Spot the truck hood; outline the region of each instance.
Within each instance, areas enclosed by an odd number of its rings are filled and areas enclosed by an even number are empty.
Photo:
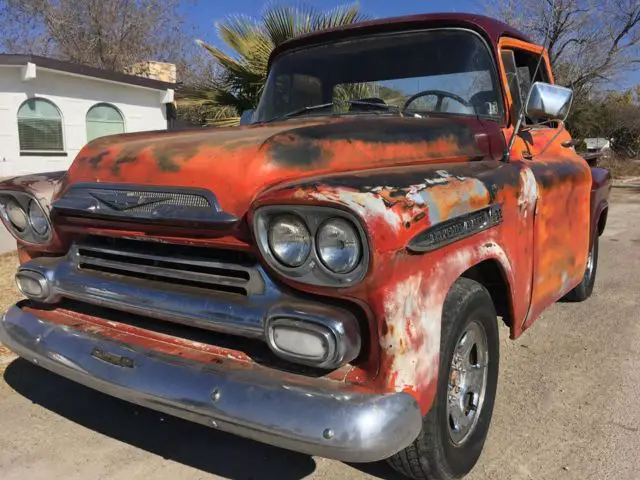
[[[174,187],[203,188],[214,193],[222,210],[238,218],[244,216],[252,202],[263,192],[280,183],[332,173],[365,170],[421,163],[442,163],[497,158],[500,154],[504,140],[497,124],[458,117],[420,119],[416,118],[377,116],[370,116],[296,120],[240,127],[126,134],[101,138],[89,143],[78,155],[69,170],[59,195],[63,196],[67,189],[80,182],[117,183]]]

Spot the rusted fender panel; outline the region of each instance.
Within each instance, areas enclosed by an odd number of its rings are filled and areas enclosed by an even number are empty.
[[[0,183],[0,190],[18,190],[25,191],[34,196],[47,211],[49,211],[52,199],[57,193],[63,183],[66,171],[58,171],[20,176],[5,180]]]
[[[395,117],[358,117],[315,120],[293,120],[265,125],[149,134],[128,134],[98,139],[88,144],[78,155],[71,167],[63,189],[77,182],[109,182],[206,188],[214,192],[223,210],[241,218],[255,197],[266,188],[280,182],[334,172],[375,168],[429,161],[463,161],[490,157],[491,144],[483,124],[475,119],[419,119]],[[496,128],[492,135],[500,135]]]
[[[288,282],[297,289],[346,298],[367,305],[371,313],[370,328],[373,332],[371,350],[378,361],[377,389],[390,391],[407,391],[415,396],[426,413],[434,396],[437,375],[442,307],[445,297],[454,281],[471,267],[483,261],[497,262],[508,283],[512,314],[520,322],[529,308],[531,273],[530,259],[535,186],[530,183],[533,176],[527,167],[519,163],[510,164],[494,161],[481,161],[462,164],[426,165],[321,177],[312,182],[296,182],[280,185],[259,198],[255,205],[291,203],[334,206],[355,212],[366,227],[371,245],[371,266],[368,276],[357,286],[341,289],[324,289]],[[490,229],[444,247],[422,254],[409,253],[407,246],[411,239],[424,230],[456,217],[485,208],[490,205],[498,205],[502,210],[503,222]]]
[[[59,191],[65,178],[66,171],[57,171],[14,177],[0,182],[0,190],[15,190],[26,191],[35,197],[48,214],[51,208],[51,203],[55,196]],[[16,244],[19,258],[21,263],[25,262],[31,259],[33,255],[38,255],[44,252],[54,252],[58,250],[60,240],[54,231],[54,237],[49,245],[27,247],[17,240]]]

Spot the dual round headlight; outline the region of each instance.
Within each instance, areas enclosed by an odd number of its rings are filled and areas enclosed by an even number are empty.
[[[304,263],[308,257],[312,247],[312,241],[310,233],[305,223],[297,217],[292,215],[281,215],[274,218],[270,225],[268,232],[268,238],[269,246],[276,259],[284,265],[293,268],[298,267]]]
[[[27,215],[23,208],[21,207],[15,199],[11,198],[7,198],[4,203],[4,208],[8,219],[13,227],[19,232],[23,232],[27,228],[29,223]]]
[[[362,249],[360,238],[357,230],[351,222],[341,217],[335,217],[325,220],[318,228],[315,235],[315,245],[318,258],[327,269],[334,273],[342,274],[350,272],[355,269],[361,259]],[[271,220],[268,231],[268,239],[269,247],[275,258],[286,267],[295,268],[304,264],[311,253],[313,246],[313,240],[309,229],[304,221],[296,215],[283,214],[275,217]]]
[[[48,240],[51,229],[49,220],[47,215],[40,205],[36,200],[25,194],[21,193],[0,195],[0,209],[5,222],[14,235],[22,239],[31,243],[42,243]]]
[[[45,213],[38,203],[34,200],[31,200],[28,212],[29,222],[34,231],[39,235],[44,237],[48,234],[49,230],[49,221]]]

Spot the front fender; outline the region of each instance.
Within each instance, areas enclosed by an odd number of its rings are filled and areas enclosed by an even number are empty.
[[[0,192],[22,191],[27,193],[37,200],[47,214],[50,215],[51,207],[51,203],[59,191],[66,177],[66,171],[50,172],[20,176],[4,180],[0,184]],[[54,252],[60,250],[60,241],[54,228],[53,235],[51,241],[47,244],[40,245],[26,244],[20,239],[16,237],[16,244],[18,251],[20,262],[28,261],[32,256],[38,252]],[[6,224],[7,231],[13,231]]]
[[[48,213],[50,210],[50,206],[53,198],[60,188],[67,171],[50,172],[20,176],[4,180],[0,184],[0,191],[5,190],[16,190],[25,191],[37,199],[41,205]]]
[[[407,391],[417,399],[424,414],[431,407],[436,389],[440,343],[440,327],[444,300],[452,285],[466,270],[486,260],[494,260],[499,263],[509,285],[514,284],[514,271],[507,252],[509,241],[512,251],[516,246],[514,240],[517,210],[517,194],[520,178],[515,170],[507,172],[496,162],[481,162],[425,166],[337,175],[279,186],[256,199],[252,211],[264,205],[285,204],[321,205],[348,210],[359,217],[369,237],[371,258],[369,272],[359,284],[346,288],[332,288],[312,286],[280,279],[294,288],[312,293],[351,300],[366,305],[370,315],[370,352],[377,352],[375,386],[379,391]],[[410,247],[412,240],[431,228],[485,209],[494,205],[509,211],[509,229],[500,224],[418,253]]]
[[[385,387],[393,391],[405,391],[416,397],[424,414],[431,407],[437,389],[442,311],[445,299],[455,281],[471,268],[487,260],[497,261],[510,285],[513,281],[513,269],[495,231],[486,231],[440,250],[418,257],[398,268],[395,275],[388,279],[388,283],[377,290],[371,297],[372,307],[380,318],[381,376],[386,383]]]

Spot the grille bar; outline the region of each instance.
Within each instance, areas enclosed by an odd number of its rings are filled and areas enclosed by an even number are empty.
[[[207,250],[201,247],[169,246],[146,241],[108,239],[109,245],[104,245],[105,240],[74,245],[73,257],[77,268],[107,274],[146,280],[172,285],[189,286],[248,296],[264,293],[264,282],[254,265],[239,264],[206,258]],[[142,249],[150,252],[145,254]],[[231,262],[238,259],[230,258]],[[225,254],[218,254],[222,258]]]

